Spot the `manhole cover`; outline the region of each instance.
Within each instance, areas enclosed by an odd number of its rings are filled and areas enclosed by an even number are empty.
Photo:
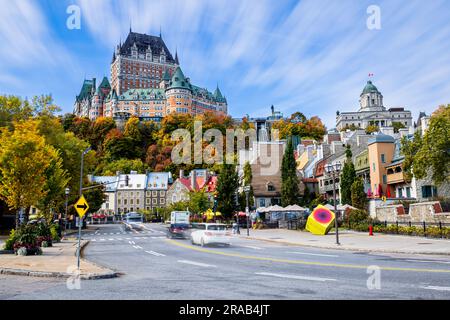
[[[418,243],[416,244],[423,245],[428,245],[433,243]]]

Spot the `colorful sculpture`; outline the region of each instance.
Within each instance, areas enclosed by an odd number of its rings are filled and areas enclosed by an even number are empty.
[[[310,232],[317,235],[325,235],[329,232],[332,227],[334,222],[335,216],[334,212],[333,212],[324,206],[318,205],[309,216],[307,220],[306,229]]]

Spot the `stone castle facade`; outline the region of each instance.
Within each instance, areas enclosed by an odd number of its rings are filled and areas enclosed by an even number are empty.
[[[159,121],[167,115],[175,113],[188,113],[194,115],[209,112],[223,115],[227,115],[227,100],[222,94],[218,86],[213,94],[208,89],[199,87],[191,83],[190,79],[184,75],[179,65],[177,52],[174,59],[161,37],[136,33],[131,30],[125,42],[117,46],[113,54],[111,65],[111,83],[105,76],[100,85],[96,88],[96,79],[84,80],[80,93],[76,98],[73,111],[75,115],[93,120],[99,117],[112,117],[117,120],[125,120],[132,116],[136,116],[143,120],[150,120]]]

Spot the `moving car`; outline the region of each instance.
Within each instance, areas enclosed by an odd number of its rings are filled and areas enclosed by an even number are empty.
[[[180,223],[176,224],[171,224],[169,228],[168,229],[168,236],[171,238],[183,238],[181,239],[189,238],[188,229],[189,231],[190,226],[189,224],[183,223]]]
[[[231,232],[227,231],[227,227],[225,224],[211,223],[203,223],[196,226],[199,230],[193,231],[191,234],[191,240],[192,244],[198,244],[202,246],[210,244],[221,244],[229,246],[231,241]]]

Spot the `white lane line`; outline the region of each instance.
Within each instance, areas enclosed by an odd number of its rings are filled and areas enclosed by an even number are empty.
[[[404,261],[413,262],[430,263],[437,263],[446,264],[450,264],[450,261],[440,261],[424,260],[406,260]]]
[[[338,257],[338,255],[323,254],[307,253],[303,252],[290,251],[285,253],[289,253],[291,254],[308,255],[317,256],[330,257]]]
[[[116,232],[116,235],[122,234],[120,232]]]
[[[257,250],[263,250],[263,248],[252,246],[242,246],[244,247]]]
[[[132,246],[136,249],[142,249],[142,247],[137,245]]]
[[[187,264],[203,267],[216,267],[218,266],[206,264],[193,261],[185,260],[179,260],[176,262]]]
[[[124,239],[121,238],[115,238],[120,241]]]
[[[271,276],[281,278],[294,279],[301,280],[318,281],[322,282],[329,281],[337,281],[336,279],[328,278],[313,277],[307,276],[290,275],[286,274],[269,273],[265,272],[262,272],[258,273],[254,273],[258,275]]]
[[[129,241],[129,245],[130,244],[134,245],[136,243],[133,241]]]
[[[98,241],[95,239],[90,240],[93,242],[94,242]]]
[[[106,239],[102,238],[101,237],[100,241],[106,241]]]
[[[141,237],[141,239],[147,239],[147,237]]]
[[[126,238],[126,240],[131,240],[131,238]]]
[[[421,288],[430,290],[445,291],[450,291],[450,287],[446,287],[434,286],[421,286]]]
[[[166,255],[156,252],[152,251],[144,251],[147,253],[157,256],[166,256]]]
[[[103,235],[107,235],[109,233],[103,233]]]
[[[142,239],[139,237],[133,237],[133,239]]]
[[[114,239],[112,238],[107,239],[110,241],[114,241]]]
[[[99,230],[96,230],[94,234],[96,234],[94,235],[98,234]]]

